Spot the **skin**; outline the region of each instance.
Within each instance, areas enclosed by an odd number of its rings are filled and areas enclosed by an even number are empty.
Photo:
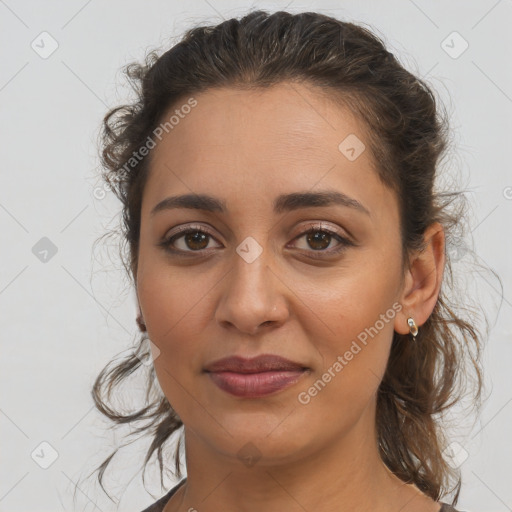
[[[441,505],[391,474],[379,458],[375,427],[376,392],[385,370],[394,331],[408,334],[407,317],[412,316],[419,327],[429,318],[438,297],[444,266],[444,231],[435,223],[425,232],[426,251],[411,255],[411,269],[403,275],[397,198],[378,178],[369,149],[350,162],[337,147],[349,133],[365,141],[364,126],[346,109],[336,105],[312,86],[283,83],[264,90],[244,91],[231,88],[212,89],[195,96],[198,104],[152,151],[151,173],[143,194],[139,258],[136,279],[138,299],[149,337],[160,352],[153,351],[155,369],[162,390],[184,423],[188,480],[166,505],[164,511],[264,511],[438,512]],[[211,361],[234,354],[250,357],[264,353],[276,354],[298,362],[311,369],[295,385],[265,398],[238,398],[221,391],[202,370]],[[278,194],[328,189],[340,191],[364,204],[370,215],[343,205],[312,207],[276,214],[271,203]],[[299,403],[298,394],[309,389],[365,329],[371,326],[396,303],[403,307],[307,405]],[[163,210],[150,216],[155,205],[168,196],[191,193],[212,195],[226,202],[227,213],[182,209]],[[209,229],[214,235],[187,245],[184,235],[174,241],[174,247],[188,253],[190,257],[169,254],[158,244],[184,225]],[[343,243],[330,236],[325,244],[309,242],[304,230],[317,224],[355,242],[337,255],[327,253]],[[235,249],[250,235],[261,245],[262,253],[250,264]],[[236,455],[250,441],[261,457],[249,467]]]

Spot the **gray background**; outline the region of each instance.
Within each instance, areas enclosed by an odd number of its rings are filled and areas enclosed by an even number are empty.
[[[216,23],[254,7],[295,12],[314,10],[371,26],[408,69],[424,77],[437,90],[451,112],[453,137],[457,152],[450,164],[467,184],[472,205],[471,229],[477,261],[495,269],[502,278],[504,299],[500,303],[500,288],[493,276],[479,271],[471,277],[468,289],[488,311],[492,329],[484,356],[488,399],[477,424],[464,417],[454,420],[454,437],[466,454],[460,463],[464,482],[458,508],[467,511],[505,512],[512,509],[512,444],[510,440],[512,413],[512,383],[510,375],[512,328],[512,294],[510,221],[512,214],[512,175],[509,162],[512,104],[511,35],[512,1],[506,0],[440,2],[421,0],[290,2],[230,2],[222,0],[171,1],[52,1],[0,0],[0,134],[1,146],[0,221],[1,225],[0,308],[2,320],[0,422],[2,449],[0,481],[0,511],[116,510],[87,474],[122,440],[120,434],[112,434],[93,406],[89,391],[98,372],[110,358],[129,348],[136,334],[134,295],[121,271],[114,238],[95,248],[94,241],[118,223],[119,204],[99,181],[96,139],[101,120],[108,108],[123,101],[128,93],[119,69],[129,61],[142,58],[146,49],[167,45],[168,36],[179,36],[184,29],[201,22]],[[112,467],[116,477],[106,480],[124,511],[139,511],[154,500],[142,487],[138,471],[148,445],[147,441],[133,444]],[[156,498],[163,494],[155,471],[148,471],[147,488]],[[40,54],[51,49],[52,39],[59,47],[45,59]],[[456,269],[463,269],[466,255],[462,250]],[[46,469],[40,466],[50,463],[54,449],[58,458]],[[76,482],[79,486],[74,506],[72,495]],[[465,41],[470,46],[459,56]]]

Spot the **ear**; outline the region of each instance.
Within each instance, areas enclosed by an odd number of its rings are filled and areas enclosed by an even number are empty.
[[[406,273],[399,301],[403,309],[395,317],[394,330],[400,334],[409,334],[407,319],[411,316],[419,327],[425,323],[434,309],[440,291],[445,265],[445,234],[442,225],[437,222],[430,225],[424,233],[424,239],[425,247],[423,251],[416,252],[409,258],[410,266]]]

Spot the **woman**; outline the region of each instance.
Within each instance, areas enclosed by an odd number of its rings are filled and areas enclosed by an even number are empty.
[[[377,37],[363,27],[319,14],[257,11],[214,27],[196,27],[164,55],[151,54],[145,65],[130,65],[127,72],[139,90],[136,102],[110,111],[104,119],[103,158],[106,179],[123,203],[124,235],[129,247],[128,270],[133,280],[140,309],[137,323],[144,334],[134,355],[99,375],[92,392],[99,410],[118,423],[143,422],[139,431],[154,433],[145,462],[157,451],[161,471],[170,464],[161,457],[165,441],[182,426],[188,476],[145,511],[283,510],[440,512],[454,511],[461,486],[441,430],[442,413],[457,401],[460,371],[475,374],[474,401],[480,399],[479,335],[472,324],[458,316],[444,296],[450,264],[447,248],[451,228],[462,220],[447,208],[457,194],[439,194],[434,185],[440,159],[447,146],[447,120],[440,113],[433,94],[425,83],[405,70]],[[128,415],[114,411],[106,402],[114,386],[136,370],[148,372],[147,407]],[[177,477],[181,476],[178,444],[175,460]],[[452,506],[440,499],[454,490]],[[147,365],[148,341],[154,364]],[[111,457],[101,466],[100,480]]]

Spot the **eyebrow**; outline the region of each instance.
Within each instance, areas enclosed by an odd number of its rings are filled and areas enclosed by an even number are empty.
[[[317,207],[323,207],[335,205],[352,208],[365,214],[370,216],[369,210],[358,201],[338,191],[328,190],[323,191],[311,192],[298,192],[280,195],[273,201],[273,209],[276,214],[287,212],[304,208]],[[183,208],[201,210],[209,212],[215,212],[226,213],[228,210],[225,201],[205,194],[183,194],[185,195],[171,196],[166,198],[157,204],[152,210],[150,215],[153,216],[158,212],[163,210]]]

